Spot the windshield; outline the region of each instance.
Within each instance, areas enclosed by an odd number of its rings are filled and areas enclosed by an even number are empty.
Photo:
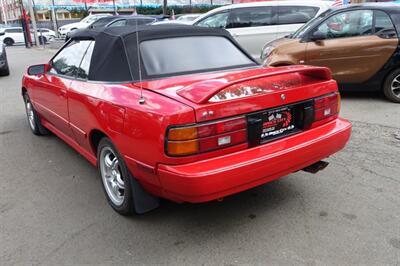
[[[161,76],[171,74],[178,74],[202,72],[214,70],[235,68],[249,66],[255,66],[256,64],[227,38],[219,36],[198,36],[194,37],[182,37],[144,41],[140,45],[140,49],[144,66],[148,76]]]
[[[332,10],[327,10],[319,15],[319,16],[312,19],[301,27],[295,32],[291,35],[290,36],[291,39],[299,39],[303,38],[306,33],[307,33],[309,29],[313,27],[320,22],[325,19],[330,12]]]

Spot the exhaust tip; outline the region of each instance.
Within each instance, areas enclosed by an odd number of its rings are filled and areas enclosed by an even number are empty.
[[[302,169],[303,171],[314,174],[318,173],[320,171],[325,169],[329,164],[329,163],[324,161],[320,161],[318,162],[313,164],[309,166]]]

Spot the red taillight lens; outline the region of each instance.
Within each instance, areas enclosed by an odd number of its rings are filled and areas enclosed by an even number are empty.
[[[246,127],[246,122],[245,118],[239,118],[241,119],[236,119],[228,120],[202,126],[197,127],[197,133],[199,138],[208,137],[213,135],[217,135],[222,134],[225,132],[237,131],[238,130],[245,129]]]
[[[198,153],[220,149],[231,146],[247,142],[247,123],[245,117],[240,118],[237,118],[205,124],[204,125],[184,127],[172,128],[168,131],[167,142],[167,154],[171,156],[179,156],[190,155]]]
[[[340,97],[339,93],[335,93],[327,95],[314,99],[314,122],[311,127],[314,127],[320,125],[335,119],[337,117],[340,110]]]

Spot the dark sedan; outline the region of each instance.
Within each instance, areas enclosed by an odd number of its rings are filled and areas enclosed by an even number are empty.
[[[132,26],[134,27],[137,25],[149,25],[157,21],[157,18],[151,16],[131,15],[117,15],[113,16],[109,16],[105,17],[99,19],[93,23],[87,28],[92,29],[96,29],[112,27],[128,26]],[[68,33],[66,37],[67,42],[70,38],[71,34],[76,32],[78,31],[82,31],[83,29],[82,30],[78,30]]]
[[[0,76],[8,76],[9,74],[9,68],[8,63],[7,56],[5,48],[5,45],[2,43],[0,43]]]

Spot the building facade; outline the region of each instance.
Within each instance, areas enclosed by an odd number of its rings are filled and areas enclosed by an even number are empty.
[[[14,23],[20,19],[21,15],[21,4],[20,0],[0,0],[1,22],[6,24],[10,24]]]

